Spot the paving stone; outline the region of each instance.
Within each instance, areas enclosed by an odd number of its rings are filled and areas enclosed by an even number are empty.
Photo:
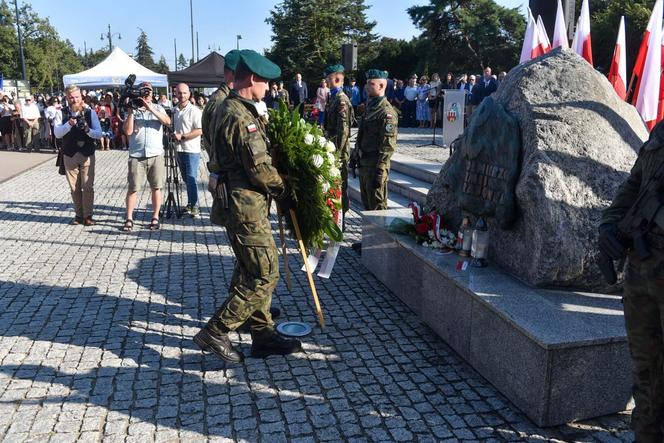
[[[360,208],[354,203],[347,215],[345,235],[331,279],[315,279],[328,324],[303,339],[306,352],[287,357],[274,356],[264,360],[248,358],[242,365],[227,365],[211,354],[202,355],[191,338],[224,301],[235,263],[224,230],[209,223],[210,198],[204,178],[199,188],[203,218],[162,219],[162,229],[154,232],[145,229],[150,217],[149,190],[139,192],[135,231],[126,234],[117,230],[124,218],[127,152],[98,152],[95,197],[96,227],[68,226],[73,213],[68,187],[49,162],[0,184],[0,247],[4,259],[0,272],[0,438],[4,441],[213,441],[456,441],[633,441],[626,413],[548,429],[537,428],[473,370],[367,271],[349,244],[361,240]],[[290,238],[286,244],[291,258],[292,292],[281,279],[272,302],[283,309],[284,319],[316,324],[305,273],[299,272],[297,244]],[[445,148],[414,146],[429,141],[430,131],[407,129],[400,131],[398,152],[442,164],[449,153]],[[231,334],[231,340],[247,352],[250,345],[249,334]],[[271,219],[276,233],[278,228],[274,214]],[[204,160],[200,176],[206,177]]]

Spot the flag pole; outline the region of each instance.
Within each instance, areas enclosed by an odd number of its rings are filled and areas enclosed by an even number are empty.
[[[325,325],[325,321],[320,304],[317,292],[310,267],[305,247],[302,238],[300,230],[295,211],[293,209],[289,209],[289,211],[294,228],[301,254],[303,258],[309,284],[312,292],[317,316],[322,329]]]

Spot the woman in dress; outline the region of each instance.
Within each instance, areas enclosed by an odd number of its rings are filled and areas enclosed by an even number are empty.
[[[319,87],[317,90],[317,96],[315,106],[318,111],[318,123],[320,127],[323,123],[324,119],[324,113],[329,93],[329,89],[327,85],[327,81],[324,79],[322,79]]]
[[[417,89],[417,93],[416,116],[418,123],[418,128],[424,128],[428,125],[429,119],[428,96],[430,86],[428,83],[428,77],[424,75],[419,79],[419,85]]]
[[[12,120],[12,116],[14,112],[14,105],[12,104],[9,96],[5,95],[0,102],[0,131],[2,134],[4,145],[7,150],[14,150],[13,127]]]

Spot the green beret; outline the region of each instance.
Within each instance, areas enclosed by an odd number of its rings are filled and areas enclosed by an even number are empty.
[[[281,68],[268,59],[255,51],[246,49],[240,51],[240,62],[247,70],[260,77],[267,80],[275,79],[281,77]]]
[[[329,66],[324,70],[323,77],[326,77],[331,74],[336,73],[344,73],[345,71],[344,66],[340,64],[334,64],[336,65],[331,65]]]
[[[234,72],[236,68],[239,60],[240,52],[239,50],[235,49],[230,51],[224,56],[225,62],[225,69],[228,69]]]
[[[389,72],[376,69],[370,69],[366,72],[366,76],[367,80],[374,79],[387,79],[388,77],[388,73]]]

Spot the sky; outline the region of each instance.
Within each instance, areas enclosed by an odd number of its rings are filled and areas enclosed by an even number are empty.
[[[134,53],[141,27],[146,33],[156,61],[163,54],[172,70],[175,56],[174,39],[177,46],[177,54],[183,53],[186,59],[191,58],[192,47],[189,0],[89,0],[85,2],[63,2],[51,0],[27,0],[41,17],[48,17],[61,36],[70,40],[76,49],[91,48],[95,50],[108,46],[108,38],[100,39],[102,34],[106,35],[110,23],[112,34],[120,33],[121,39],[113,36],[113,45],[118,46],[128,53]],[[252,0],[244,2],[235,0],[191,0],[193,7],[194,39],[198,31],[198,54],[201,59],[213,49],[223,54],[236,47],[236,35],[241,35],[240,47],[261,51],[271,46],[271,27],[264,22],[270,11],[278,1]],[[369,6],[368,18],[377,22],[374,32],[382,36],[404,39],[408,39],[420,33],[413,25],[405,10],[411,5],[430,3],[425,0],[365,0]],[[499,4],[509,7],[521,7],[527,0],[496,0]],[[83,7],[78,13],[72,11],[73,5]],[[253,12],[243,7],[252,4]],[[19,0],[20,6],[25,0]]]

